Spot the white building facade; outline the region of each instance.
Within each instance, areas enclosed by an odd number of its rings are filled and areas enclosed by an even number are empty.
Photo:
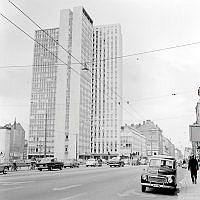
[[[146,156],[146,137],[142,135],[139,131],[132,126],[131,126],[126,125],[121,127],[120,140],[120,155],[126,156],[130,157],[131,155],[138,156]]]
[[[2,160],[9,161],[10,157],[10,151],[11,141],[10,143],[11,139],[11,126],[1,126],[0,129],[0,156]]]
[[[88,71],[83,71],[83,65],[80,64],[92,59],[92,55],[93,49],[92,45],[93,27],[93,22],[83,7],[75,7],[72,12],[71,9],[61,10],[60,15],[60,24],[59,28],[50,29],[46,29],[45,32],[41,30],[36,31],[35,39],[39,42],[35,42],[34,51],[34,56],[31,103],[29,141],[29,158],[33,156],[40,157],[55,157],[59,159],[74,158],[84,155],[90,154],[90,139],[91,85],[91,73]],[[91,71],[90,65],[87,66]],[[73,56],[77,59],[76,61]]]
[[[122,87],[122,58],[120,58],[122,55],[122,41],[121,26],[118,24],[112,24],[110,25],[98,26],[94,27],[93,42],[93,54],[92,77],[92,105],[91,112],[92,110],[91,119],[91,153],[93,156],[105,158],[109,155],[119,155],[120,143],[120,130],[122,123],[122,111],[121,107]]]

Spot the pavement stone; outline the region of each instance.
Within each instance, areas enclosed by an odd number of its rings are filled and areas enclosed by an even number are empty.
[[[187,171],[184,178],[180,183],[181,190],[178,196],[178,200],[199,200],[200,198],[200,173],[198,170],[197,183],[198,184],[193,184],[191,180],[190,173],[190,171]]]

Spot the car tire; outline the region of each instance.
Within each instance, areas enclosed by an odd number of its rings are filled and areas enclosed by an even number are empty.
[[[4,167],[3,174],[7,174],[7,169],[5,168]]]
[[[142,185],[141,188],[142,192],[145,192],[146,190],[146,186]]]

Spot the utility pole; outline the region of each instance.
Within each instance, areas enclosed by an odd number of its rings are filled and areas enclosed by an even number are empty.
[[[150,136],[151,140],[151,157],[152,155],[152,136]]]
[[[76,154],[76,162],[77,160],[77,156],[78,158],[77,153],[77,134],[75,134],[76,136],[76,142],[75,140],[76,148],[75,146]]]
[[[46,110],[45,117],[45,129],[44,142],[44,156],[46,159],[46,147],[47,133],[47,112]]]

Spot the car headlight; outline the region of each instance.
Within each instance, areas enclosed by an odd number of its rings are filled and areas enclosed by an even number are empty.
[[[174,176],[168,176],[168,183],[173,183],[174,181]]]
[[[145,174],[144,174],[140,177],[144,180],[147,180],[148,178],[149,177]]]

